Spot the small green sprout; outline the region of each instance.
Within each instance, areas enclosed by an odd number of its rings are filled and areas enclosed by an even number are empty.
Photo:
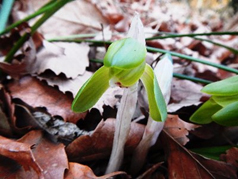
[[[165,121],[167,116],[167,111],[165,102],[156,78],[154,74],[153,69],[145,62],[146,54],[146,46],[135,39],[129,37],[114,42],[109,46],[108,50],[105,55],[104,60],[104,65],[94,73],[92,77],[88,79],[78,92],[72,104],[72,110],[76,112],[83,112],[91,108],[99,99],[106,90],[111,86],[119,86],[125,88],[130,87],[137,83],[140,79],[144,85],[148,96],[149,106],[149,112],[151,117],[156,121]]]
[[[213,121],[221,125],[228,126],[237,126],[238,124],[238,112],[237,114],[238,108],[238,75],[231,77],[221,81],[212,83],[206,86],[201,91],[211,95],[212,95],[210,99],[203,104],[191,117],[190,120],[197,123],[202,124],[207,124]]]

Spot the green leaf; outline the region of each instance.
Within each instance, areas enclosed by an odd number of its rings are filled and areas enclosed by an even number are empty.
[[[221,125],[228,126],[237,126],[238,124],[238,112],[237,114],[238,108],[238,101],[233,103],[232,103],[226,106],[217,112],[212,116],[212,119],[217,123]]]
[[[222,107],[215,102],[211,97],[208,101],[207,101],[194,113],[193,114],[190,118],[190,121],[200,124],[207,124],[212,122],[213,121],[212,116],[214,114],[219,110],[222,108]]]
[[[111,79],[110,83],[111,82],[120,86],[127,87],[131,86],[137,82],[139,80],[143,73],[145,69],[146,64],[144,61],[141,65],[133,69],[125,70],[123,70],[115,68],[110,68],[109,72],[109,76]]]
[[[227,79],[212,83],[206,86],[202,89],[202,92],[213,95],[218,96],[227,96],[238,95],[238,75],[228,78]]]
[[[147,63],[145,69],[145,70],[141,78],[142,82],[144,85],[147,93],[149,105],[149,112],[152,119],[156,121],[165,121],[167,117],[167,110],[165,101],[162,94],[156,78],[154,74],[153,70]]]
[[[120,69],[132,69],[139,66],[140,65],[145,61],[146,53],[146,47],[142,44],[136,40],[132,38],[126,38],[114,42],[109,46],[108,50],[105,55],[104,60],[104,65],[107,67],[112,67]]]
[[[227,145],[229,146],[224,146],[210,147],[196,148],[190,149],[191,151],[199,154],[212,159],[219,160],[220,160],[220,156],[221,154],[225,154],[227,150],[235,146]]]
[[[104,92],[108,89],[109,85],[109,70],[108,68],[103,66],[94,73],[92,77],[88,79],[80,89],[77,94],[72,104],[72,110],[76,112],[83,112],[91,108],[97,102]]]
[[[235,95],[231,96],[212,96],[213,100],[220,105],[224,107],[234,102],[238,101],[238,95]]]

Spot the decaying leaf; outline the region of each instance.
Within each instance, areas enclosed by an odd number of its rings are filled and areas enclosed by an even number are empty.
[[[47,111],[53,116],[55,115],[62,116],[64,120],[75,123],[81,118],[85,118],[83,117],[87,114],[85,113],[79,113],[77,114],[73,113],[71,109],[72,97],[68,95],[66,95],[59,91],[55,88],[49,86],[33,77],[27,76],[26,76],[17,81],[10,83],[8,87],[10,91],[13,98],[18,98],[22,100],[33,107],[43,107],[47,108]]]
[[[168,115],[168,117],[165,123],[164,130],[169,133],[172,137],[182,145],[184,145],[190,140],[187,137],[187,136],[189,133],[189,131],[193,130],[199,127],[199,125],[195,125],[195,124],[188,123],[182,120],[176,115]]]
[[[168,105],[168,110],[169,112],[173,112],[181,108],[186,106],[195,105],[200,103],[200,98],[202,97],[202,93],[200,91],[202,88],[202,86],[200,85],[187,80],[173,80],[172,84],[171,95],[172,103]]]
[[[101,28],[101,24],[107,25],[107,18],[103,17],[100,11],[89,1],[74,1],[67,4],[45,23],[43,25],[39,30],[47,38],[51,38],[57,36],[64,36],[73,34],[86,33],[91,33],[96,32]],[[39,1],[30,1],[22,0],[16,4],[14,13],[13,15],[14,19],[20,19],[24,18],[28,14],[30,14],[34,12],[49,1],[45,0]]]
[[[121,171],[111,173],[109,174],[98,177],[93,173],[92,169],[85,165],[80,164],[71,162],[69,164],[69,169],[65,174],[65,179],[69,179],[82,178],[102,179],[106,179],[120,175],[126,175],[126,173],[124,172],[119,172]]]
[[[0,112],[0,131],[1,135],[8,136],[12,136],[13,134],[13,130],[14,122],[13,122],[15,119],[14,112],[15,108],[13,104],[12,103],[11,97],[9,93],[7,93],[5,89],[1,86],[0,87],[0,107],[1,105]]]
[[[115,124],[115,119],[110,118],[105,121],[106,122],[103,121],[99,123],[97,127],[94,131],[89,137],[89,135],[81,136],[75,140],[70,144],[66,147],[66,151],[70,160],[71,161],[75,161],[79,162],[86,161],[90,161],[96,159],[96,160],[101,159],[107,157],[109,157],[111,151],[113,139]],[[132,123],[131,126],[130,132],[125,147],[125,153],[130,153],[138,144],[141,139],[142,136],[144,131],[144,126],[136,123]]]
[[[238,158],[238,148],[234,147],[226,151],[226,154],[222,154],[220,157],[221,159],[227,163],[232,165],[236,167],[237,169],[238,167],[238,162],[237,164]]]
[[[52,71],[57,75],[61,73],[65,74],[67,78],[75,78],[79,75],[81,75],[85,73],[86,68],[89,64],[88,54],[89,52],[89,46],[86,44],[82,44],[70,43],[62,42],[52,43],[45,41],[43,41],[43,47],[37,54],[33,69],[32,68],[32,73],[36,73],[39,74],[47,70],[48,69]]]
[[[16,141],[1,137],[0,142],[0,151],[1,155],[0,168],[0,178],[29,178],[36,179],[40,178],[45,179],[56,179],[63,178],[65,170],[68,168],[68,162],[66,154],[65,155],[64,145],[59,143],[54,143],[45,138],[42,131],[31,131],[18,140]]]
[[[206,159],[199,156],[195,156],[191,153],[185,148],[173,139],[173,137],[166,132],[165,131],[161,134],[163,146],[167,155],[168,159],[169,178],[188,178],[201,179],[206,178],[210,179],[215,178],[236,178],[236,170],[228,164]]]
[[[48,85],[53,87],[56,86],[58,87],[61,92],[65,93],[69,92],[72,93],[73,97],[75,97],[77,93],[79,88],[87,81],[87,79],[91,77],[92,73],[93,72],[85,71],[86,72],[82,75],[80,75],[73,79],[70,78],[70,79],[64,77],[58,76],[49,71],[48,71],[43,75],[39,76],[36,77],[42,81],[46,81]]]
[[[4,160],[4,157],[2,161],[1,159],[0,166],[1,170],[0,175],[1,179],[9,176],[14,175],[20,171],[21,174],[22,172],[24,177],[25,176],[24,172],[29,172],[29,173],[33,172],[34,174],[33,173],[34,178],[42,178],[43,176],[43,170],[40,165],[36,162],[36,159],[31,149],[32,145],[31,144],[23,143],[19,141],[16,141],[2,137],[0,137],[0,150],[1,156],[7,157],[8,159]],[[9,166],[4,165],[4,161],[9,161],[9,159],[10,159],[16,162],[18,163],[16,163],[12,162],[13,166],[9,167]],[[12,167],[13,171],[10,171]],[[33,174],[29,175],[32,176],[32,175]]]
[[[44,176],[47,179],[56,179],[63,178],[65,169],[69,168],[68,167],[68,161],[67,156],[65,152],[65,146],[61,143],[54,143],[46,138],[41,131],[31,131],[24,136],[20,139],[18,141],[32,146],[31,149],[35,158],[35,159],[41,168],[42,168]]]

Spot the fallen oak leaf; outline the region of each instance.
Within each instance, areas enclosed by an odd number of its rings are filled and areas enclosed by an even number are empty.
[[[69,168],[68,167],[68,161],[67,156],[65,152],[65,146],[61,143],[55,143],[49,140],[44,136],[42,131],[38,130],[34,130],[36,131],[31,131],[24,136],[20,139],[18,141],[32,146],[31,149],[36,161],[41,168],[42,168],[44,176],[45,179],[56,179],[63,178],[65,169]]]
[[[200,90],[202,89],[202,86],[193,82],[186,80],[173,80],[172,85],[171,94],[171,98],[172,104],[171,102],[168,106],[168,111],[170,112],[174,112],[181,108],[185,106],[195,105],[200,103],[200,100],[202,96],[202,94]]]
[[[36,161],[35,157],[31,149],[32,145],[13,140],[0,136],[0,155],[11,159],[16,161],[18,163],[23,167],[22,171],[23,173],[29,171],[31,171],[31,167],[34,171],[34,172],[38,177],[43,178],[43,170]],[[10,174],[11,170],[9,171],[5,170],[1,170],[5,172],[0,172],[0,177],[3,178],[4,178]],[[4,160],[0,163],[1,167],[0,168],[3,169],[4,167]]]
[[[68,92],[72,93],[73,97],[75,97],[78,91],[78,88],[82,86],[87,80],[88,79],[92,76],[92,72],[86,71],[85,72],[83,75],[80,75],[73,79],[69,79],[62,76],[61,75],[57,76],[50,71],[46,71],[48,72],[45,72],[39,76],[36,76],[39,80],[44,81],[50,86],[55,87],[53,86],[57,86],[61,92],[65,93]]]
[[[36,78],[28,76],[23,76],[19,81],[15,81],[9,84],[8,88],[13,98],[18,98],[20,99],[29,105],[33,107],[46,107],[48,112],[53,116],[55,115],[62,116],[64,120],[70,122],[75,123],[80,119],[85,117],[86,113],[81,113],[75,114],[71,109],[72,97],[61,92],[54,88],[49,86],[43,82],[36,79]]]
[[[83,75],[86,71],[86,67],[89,66],[89,58],[88,60],[89,47],[87,44],[83,43],[79,44],[75,43],[59,42],[51,43],[44,40],[43,43],[43,48],[38,52],[36,56],[36,60],[32,69],[31,73],[35,73],[39,74],[42,73],[48,69],[52,71],[57,75],[61,73],[65,74],[67,78],[75,78],[79,75]]]
[[[173,137],[165,131],[163,131],[160,136],[161,138],[164,150],[166,152],[167,156],[168,168],[168,172],[169,178],[177,179],[184,178],[204,179],[203,178],[209,179],[214,178],[210,172],[195,159],[189,151],[173,139]]]
[[[230,164],[237,168],[238,168],[238,162],[237,164],[238,158],[238,148],[236,147],[234,147],[226,151],[226,154],[223,154],[220,156],[221,160],[225,161],[225,162]]]
[[[115,127],[115,119],[111,118],[109,118],[105,121],[101,121],[91,135],[87,135],[81,136],[76,139],[66,147],[66,151],[70,161],[79,162],[96,160],[106,158],[110,155],[112,147],[114,133]],[[132,122],[134,123],[131,123],[131,127],[125,147],[125,153],[131,153],[135,148],[138,144],[142,137],[144,130],[144,126],[140,124],[136,123]]]
[[[1,115],[0,119],[0,134],[8,137],[13,135],[14,123],[15,119],[16,119],[14,115],[15,107],[13,103],[12,105],[12,102],[10,94],[0,85],[0,104],[1,108],[0,111]]]
[[[168,115],[167,119],[165,123],[164,130],[169,133],[172,137],[182,145],[184,145],[190,140],[187,137],[187,136],[189,133],[189,131],[193,130],[201,126],[193,124],[192,123],[188,123],[182,120],[177,116],[179,115]]]
[[[120,175],[127,175],[126,173],[121,171],[115,172],[98,177],[93,173],[92,169],[85,165],[83,165],[78,163],[70,162],[68,171],[66,171],[64,179],[73,179],[77,178],[98,179],[106,179]],[[126,177],[129,178],[129,176]]]
[[[168,168],[169,174],[169,178],[191,178],[198,179],[209,178],[207,179],[214,178],[219,179],[228,178],[226,179],[233,178],[237,178],[236,173],[236,169],[230,165],[227,164],[223,162],[212,160],[206,159],[198,155],[192,153],[180,144],[168,133],[164,130],[161,134],[161,138],[164,149],[167,155]]]
[[[193,153],[192,153],[195,158],[207,169],[211,172],[216,179],[233,179],[237,178],[237,167],[233,166],[229,163],[227,163],[220,161],[209,159],[206,158],[200,155]]]
[[[38,29],[46,38],[52,38],[60,36],[66,36],[74,34],[86,34],[98,32],[101,28],[101,24],[107,26],[108,24],[107,19],[103,17],[102,13],[96,8],[96,6],[89,1],[74,1],[69,3],[59,10]],[[34,1],[22,0],[15,3],[14,10],[12,13],[15,21],[21,19],[25,17],[29,14],[31,14],[44,5],[48,2],[48,0]],[[35,21],[31,20],[30,22]]]

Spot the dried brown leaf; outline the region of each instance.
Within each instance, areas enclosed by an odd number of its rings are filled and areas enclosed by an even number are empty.
[[[224,162],[220,161],[213,160],[205,158],[204,157],[193,153],[193,155],[206,169],[210,171],[214,177],[214,178],[219,179],[233,179],[237,178],[237,169],[236,167]]]
[[[77,163],[70,162],[69,165],[69,169],[66,173],[65,175],[65,179],[69,179],[82,178],[91,179],[89,178],[96,179],[106,179],[117,176],[118,175],[126,175],[126,173],[124,172],[115,172],[105,175],[98,177],[93,173],[92,169],[85,165],[84,165]]]
[[[50,38],[58,36],[65,36],[73,34],[94,33],[101,29],[101,24],[108,25],[107,20],[102,14],[96,7],[96,6],[89,1],[74,1],[67,4],[57,12],[38,29],[46,38]],[[15,6],[15,10],[13,15],[15,20],[21,19],[27,15],[32,13],[49,1],[45,0],[38,1],[34,0],[32,1],[27,0],[22,0],[17,4]]]
[[[45,84],[45,83],[38,80],[34,78],[29,76],[25,76],[18,81],[14,81],[14,82],[9,84],[8,87],[10,91],[13,98],[18,98],[22,100],[33,107],[46,107],[48,111],[52,116],[56,115],[61,116],[67,121],[75,123],[81,118],[85,118],[84,117],[86,113],[81,113],[75,114],[71,109],[71,105],[73,98],[68,95],[66,95],[56,89]]]
[[[42,169],[44,174],[45,179],[56,179],[63,178],[65,169],[69,168],[68,167],[68,161],[67,156],[65,152],[65,147],[63,144],[59,143],[54,143],[45,138],[42,131],[31,131],[24,136],[20,139],[18,141],[32,146],[31,149],[36,160],[38,164]]]
[[[164,130],[169,133],[172,137],[182,145],[184,145],[190,140],[187,137],[187,136],[189,133],[189,131],[193,130],[199,127],[199,125],[195,125],[195,124],[188,123],[182,120],[176,115],[168,115],[168,117],[166,121],[164,126]]]
[[[14,126],[14,122],[13,122],[15,119],[14,112],[15,108],[13,104],[12,103],[10,94],[6,92],[6,91],[0,84],[0,107],[1,105],[0,112],[0,134],[3,135],[7,136],[11,136],[13,135],[13,131],[12,127]]]
[[[173,138],[170,134],[165,131],[161,134],[163,146],[168,157],[168,164],[169,178],[181,178],[208,179],[213,178],[220,179],[237,178],[236,173],[236,169],[230,165],[223,162],[207,159],[195,154],[193,154],[185,148],[175,140]]]
[[[161,133],[161,135],[163,146],[168,158],[167,157],[168,167],[168,172],[169,178],[178,179],[184,178],[203,179],[209,179],[214,178],[212,174],[202,165],[197,161],[189,151],[174,140],[172,136],[171,136],[166,132],[165,131]]]
[[[202,86],[200,85],[187,80],[173,80],[172,84],[171,95],[171,104],[168,105],[168,110],[169,112],[173,112],[183,107],[193,105],[199,104],[200,98],[202,97],[202,93],[200,91],[202,88]]]
[[[33,173],[34,178],[43,177],[43,170],[40,165],[36,162],[36,159],[31,149],[32,145],[25,143],[20,142],[22,141],[16,141],[2,137],[0,135],[0,152],[1,156],[3,156],[13,160],[20,164],[23,168],[19,167],[14,163],[16,168],[16,171],[11,171],[11,169],[4,165],[4,160],[1,160],[0,166],[1,170],[0,175],[1,178],[4,178],[10,175],[14,175],[14,172],[19,172],[19,170],[24,173],[25,172],[33,172],[34,174]],[[14,168],[14,166],[11,167]]]
[[[71,161],[80,161],[78,162],[96,160],[104,158],[109,156],[111,152],[112,144],[113,140],[114,132],[115,119],[110,119],[110,118],[103,122],[103,121],[99,123],[99,124],[95,130],[90,136],[86,135],[85,136],[81,136],[75,140],[70,144],[66,147],[66,151]],[[130,153],[138,144],[142,137],[144,130],[144,126],[136,123],[131,123],[131,127],[127,142],[126,141],[125,149],[126,153]]]
[[[92,76],[92,72],[86,71],[85,72],[83,75],[80,75],[73,79],[62,78],[61,76],[56,76],[53,74],[49,72],[47,73],[43,76],[37,76],[37,78],[43,81],[46,81],[48,85],[53,87],[56,86],[58,87],[60,91],[64,93],[68,92],[72,93],[73,97],[75,97],[78,91],[81,87],[87,80],[88,79]]]
[[[86,68],[89,64],[88,54],[89,52],[89,46],[85,44],[68,43],[64,42],[51,43],[46,41],[43,41],[43,48],[37,53],[37,57],[32,70],[31,73],[35,73],[39,74],[43,72],[48,69],[52,70],[57,76],[61,73],[65,74],[67,78],[75,78],[79,75],[81,75],[85,73]]]
[[[234,147],[226,151],[226,154],[222,154],[220,157],[221,159],[227,163],[231,164],[232,165],[237,168],[238,168],[238,162],[237,164],[238,158],[238,148]]]

